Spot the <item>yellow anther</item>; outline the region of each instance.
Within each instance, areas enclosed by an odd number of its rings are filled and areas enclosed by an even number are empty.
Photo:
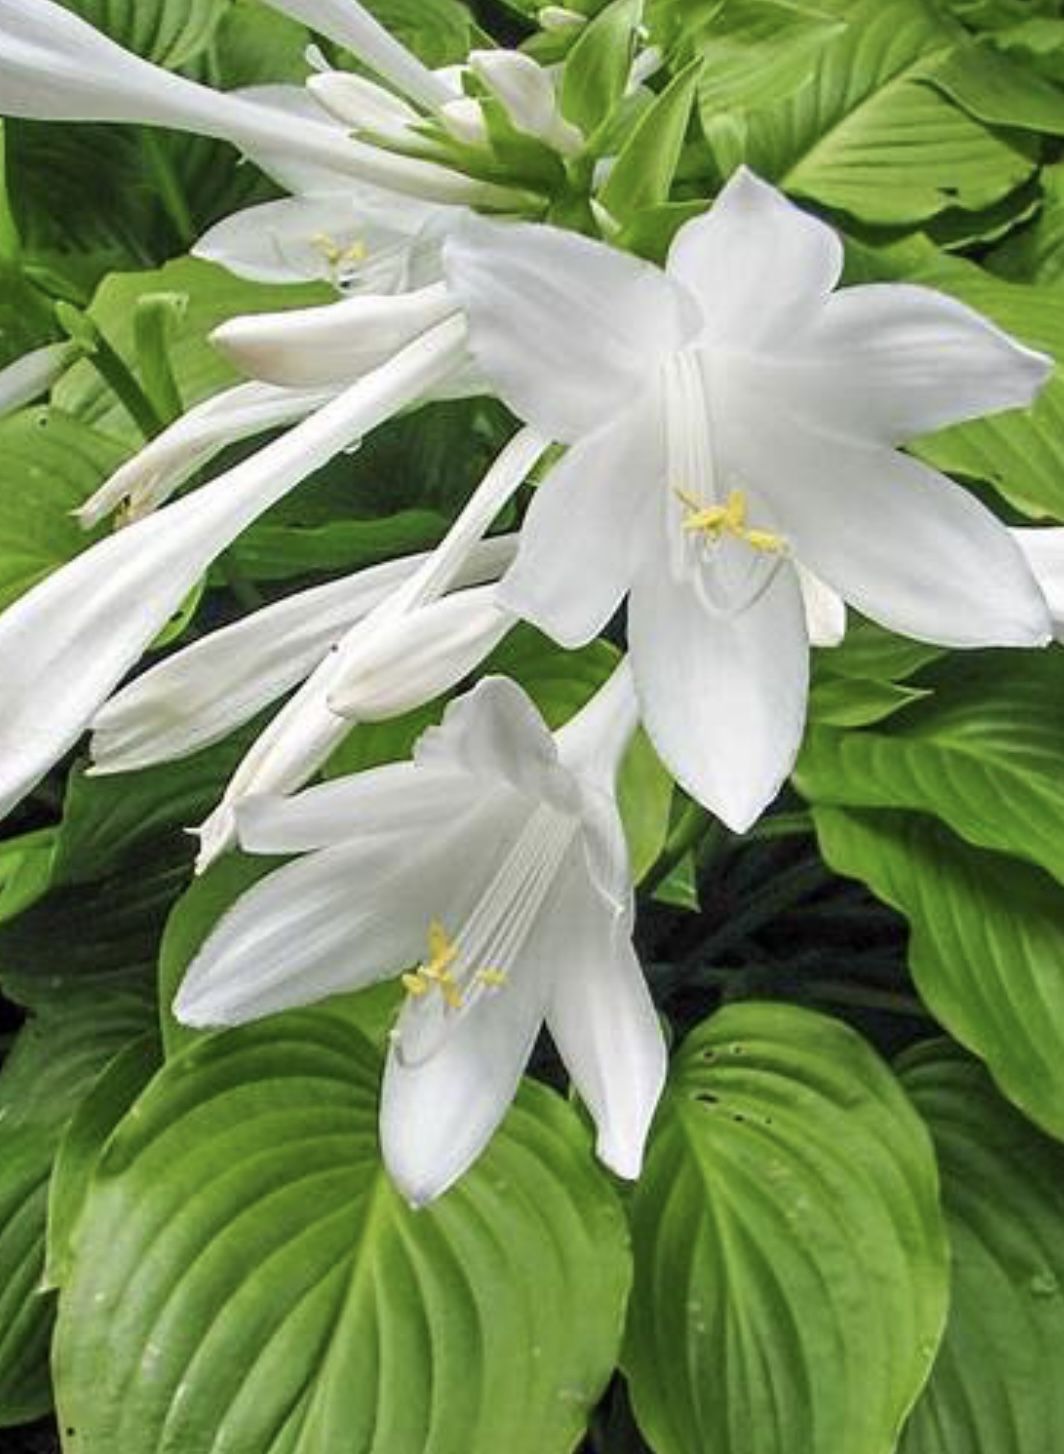
[[[344,247],[326,233],[318,233],[311,238],[312,244],[321,254],[331,269],[337,270],[344,264],[357,264],[365,261],[368,251],[366,244],[358,238]]]
[[[482,969],[476,973],[476,979],[481,983],[489,987],[500,987],[506,984],[508,977],[505,971],[493,969]]]
[[[438,990],[449,1008],[455,1010],[463,1008],[465,1003],[462,982],[452,971],[460,952],[458,944],[451,940],[443,924],[438,920],[432,920],[428,930],[428,960],[418,965],[417,970],[401,975],[401,981],[408,994],[421,999],[434,988]],[[473,972],[471,978],[477,982],[494,988],[501,987],[508,979],[504,971],[487,968]]]
[[[401,982],[408,994],[414,997],[422,997],[428,993],[431,987],[430,982],[424,979],[419,970],[418,972],[406,973],[402,975]]]
[[[685,491],[677,489],[676,494],[687,511],[681,527],[685,533],[704,534],[714,543],[726,535],[741,541],[756,551],[764,553],[782,553],[787,549],[784,537],[773,532],[747,526],[747,500],[744,491],[733,489],[724,504],[704,505]]]

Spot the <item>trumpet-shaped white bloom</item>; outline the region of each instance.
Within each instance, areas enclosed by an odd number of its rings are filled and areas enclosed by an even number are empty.
[[[584,149],[585,139],[580,129],[565,119],[560,112],[553,76],[531,57],[520,52],[500,49],[473,51],[469,58],[469,69],[489,89],[502,105],[515,129],[538,139],[567,158],[577,155]]]
[[[393,154],[351,138],[328,121],[295,115],[288,109],[271,106],[264,99],[216,91],[154,65],[127,51],[52,0],[0,0],[0,114],[46,120],[95,120],[160,125],[226,140],[250,155],[268,170],[283,173],[289,166],[312,167],[323,173],[352,178],[388,190],[442,203],[508,207],[514,195],[505,188],[478,182],[434,162]]]
[[[373,720],[417,706],[453,685],[485,656],[512,624],[512,614],[499,607],[496,597],[437,606],[440,596],[468,577],[477,544],[546,448],[546,442],[526,428],[507,444],[436,550],[406,580],[346,632],[257,739],[237,767],[217,807],[199,828],[200,846],[197,867],[200,872],[234,843],[236,806],[248,796],[292,792],[306,783],[345,737],[353,720]]]
[[[776,792],[793,762],[803,728],[807,687],[807,638],[798,565],[870,617],[904,634],[955,647],[1043,644],[1050,633],[1044,598],[1010,533],[970,493],[895,448],[903,440],[965,418],[1029,403],[1049,372],[1049,359],[1022,347],[962,304],[925,288],[901,285],[853,287],[836,293],[843,253],[836,234],[743,169],[729,183],[710,212],[680,229],[665,271],[554,228],[468,221],[444,244],[447,278],[466,308],[473,354],[500,394],[522,418],[571,447],[537,493],[523,531],[518,561],[501,586],[501,600],[567,645],[579,645],[600,630],[626,593],[633,672],[648,732],[680,783],[736,830],[746,828]]]
[[[465,335],[461,320],[451,318],[414,342],[373,374],[361,379],[293,430],[198,491],[94,545],[15,602],[0,617],[0,677],[4,695],[0,711],[0,812],[7,812],[76,740],[106,697],[166,623],[212,560],[257,516],[353,440],[417,400],[465,360]]]
[[[240,809],[241,843],[252,851],[307,855],[264,878],[227,913],[191,965],[173,1006],[180,1020],[197,1025],[230,1025],[373,983],[402,971],[407,997],[393,1037],[384,1079],[380,1130],[385,1161],[400,1190],[417,1205],[440,1195],[475,1161],[506,1112],[544,1020],[598,1128],[598,1153],[619,1175],[635,1177],[664,1076],[665,1054],[660,1027],[631,944],[632,899],[623,834],[612,792],[616,766],[636,719],[625,669],[555,739],[521,689],[505,679],[489,678],[447,710],[443,724],[422,736],[413,759],[307,790],[291,800],[253,799]]]
[[[92,720],[91,773],[106,774],[136,770],[160,762],[182,758],[219,741],[312,674],[348,630],[389,599],[398,587],[426,565],[431,556],[424,553],[376,565],[281,599],[203,637],[144,672],[106,702]],[[508,534],[483,542],[472,550],[451,585],[458,588],[495,581],[515,556],[516,537]]]

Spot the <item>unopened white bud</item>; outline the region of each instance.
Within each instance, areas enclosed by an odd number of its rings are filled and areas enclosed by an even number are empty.
[[[439,118],[446,129],[455,140],[470,146],[483,146],[488,144],[489,139],[487,125],[480,105],[475,99],[467,97],[447,103],[440,109]]]
[[[366,131],[393,138],[403,138],[411,125],[419,120],[418,113],[404,101],[383,87],[365,78],[344,72],[327,71],[307,78],[306,86],[317,102],[336,119],[358,131]]]
[[[327,697],[330,711],[364,722],[390,719],[422,705],[452,687],[477,666],[514,624],[515,617],[497,604],[494,585],[459,592],[374,626],[356,651],[349,651]]]
[[[469,59],[470,69],[498,98],[516,129],[541,140],[564,156],[572,156],[584,149],[584,138],[579,129],[561,117],[552,76],[529,56],[511,50],[473,51]]]
[[[547,32],[554,32],[580,28],[587,24],[587,16],[562,6],[549,5],[544,7],[538,12],[537,19],[540,28]]]

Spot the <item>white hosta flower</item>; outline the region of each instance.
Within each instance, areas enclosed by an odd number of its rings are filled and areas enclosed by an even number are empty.
[[[189,755],[222,739],[309,676],[348,630],[382,604],[429,560],[429,554],[423,553],[363,569],[346,577],[290,595],[192,643],[137,677],[114,696],[93,716],[90,749],[95,774],[126,772]],[[452,584],[457,588],[496,581],[515,555],[516,536],[495,537],[475,547]]]
[[[252,800],[241,809],[241,843],[253,852],[307,854],[263,879],[228,912],[193,962],[173,1006],[180,1020],[197,1025],[231,1025],[376,982],[402,972],[407,995],[387,1060],[381,1114],[384,1161],[408,1199],[422,1205],[446,1190],[476,1160],[506,1112],[544,1020],[598,1128],[598,1153],[619,1175],[637,1176],[648,1126],[662,1086],[666,1061],[662,1035],[631,944],[631,892],[622,830],[611,790],[617,763],[636,719],[623,669],[584,713],[554,739],[523,692],[507,679],[490,678],[448,709],[442,725],[423,735],[412,760],[320,786],[289,800]]]
[[[565,157],[577,156],[584,148],[586,140],[579,128],[566,120],[560,112],[553,77],[531,57],[520,52],[502,49],[474,51],[469,56],[469,69],[500,101],[515,129],[542,141]]]
[[[321,767],[350,730],[351,720],[373,720],[381,715],[382,695],[411,709],[453,685],[485,656],[513,620],[492,598],[488,609],[477,606],[469,620],[433,608],[445,592],[468,579],[475,549],[501,509],[519,487],[546,448],[546,441],[523,429],[505,447],[443,539],[421,566],[342,637],[249,749],[230,780],[219,804],[199,829],[200,847],[196,870],[202,871],[234,843],[236,805],[251,795],[295,792]],[[423,656],[424,641],[432,641],[438,660]],[[408,659],[411,641],[418,645],[414,671]]]
[[[465,360],[465,335],[461,321],[453,318],[414,342],[380,369],[350,387],[308,419],[205,487],[95,544],[16,601],[0,617],[0,814],[12,807],[77,739],[98,708],[164,625],[208,566],[258,515],[351,442],[417,400]]]
[[[309,91],[320,104],[341,123],[357,132],[367,132],[400,144],[413,141],[413,129],[424,119],[421,113],[383,87],[365,78],[348,72],[325,70],[309,77],[306,84]]]
[[[125,462],[75,513],[81,524],[89,530],[110,512],[121,509],[127,521],[136,521],[161,506],[182,484],[228,446],[266,431],[299,422],[334,397],[336,390],[296,390],[249,382],[224,391],[190,409]]]
[[[444,203],[507,207],[514,197],[507,189],[478,182],[435,163],[390,153],[355,140],[330,123],[299,116],[247,96],[216,91],[154,65],[125,50],[52,0],[0,0],[0,114],[46,120],[93,120],[161,125],[226,140],[252,156],[269,171],[277,165],[305,165],[419,198]]]
[[[48,391],[77,355],[77,346],[68,342],[60,342],[43,346],[26,354],[0,370],[0,416],[13,412],[29,404]]]
[[[776,792],[792,764],[803,729],[807,688],[807,634],[797,564],[872,619],[906,635],[954,647],[1043,644],[1050,629],[1042,594],[1009,532],[970,493],[895,448],[903,440],[979,414],[1028,404],[1049,373],[1050,360],[1021,346],[959,302],[919,286],[856,286],[836,293],[843,253],[835,233],[742,169],[709,212],[679,230],[665,272],[608,247],[552,228],[468,220],[444,245],[448,281],[466,308],[473,355],[504,400],[535,427],[571,447],[532,501],[516,565],[501,585],[502,600],[566,645],[579,646],[602,628],[628,590],[632,665],[647,730],[681,784],[736,830],[747,827]]]

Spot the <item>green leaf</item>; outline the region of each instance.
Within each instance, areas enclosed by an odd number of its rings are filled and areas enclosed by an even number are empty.
[[[818,806],[814,816],[822,853],[835,872],[864,881],[878,897],[905,915],[910,927],[909,963],[915,983],[929,1009],[949,1033],[985,1061],[1004,1094],[1051,1134],[1064,1138],[1064,1070],[1059,1049],[1064,1038],[1064,980],[1059,972],[1064,954],[1064,892],[1046,874],[1010,859],[970,847],[930,820],[903,813],[852,812]]]
[[[933,1133],[942,1181],[943,1202],[953,1254],[951,1305],[946,1334],[931,1379],[899,1445],[900,1454],[966,1454],[982,1449],[998,1454],[1055,1454],[1064,1420],[1064,1386],[1057,1375],[1064,1326],[1064,1148],[1040,1135],[1000,1098],[980,1065],[942,1040],[918,1046],[899,1063],[902,1082]]]
[[[1034,171],[1033,150],[1030,141],[986,127],[953,102],[926,79],[960,46],[971,44],[965,30],[949,21],[927,0],[861,0],[842,9],[848,28],[822,48],[809,83],[795,94],[722,128],[711,120],[707,130],[720,170],[726,174],[742,161],[799,197],[862,219],[868,224],[912,225],[954,208],[977,210],[992,205],[1018,186]]]
[[[472,22],[469,10],[457,0],[367,0],[367,6],[397,38],[430,67],[437,68],[466,61],[469,52]]]
[[[43,1263],[47,1191],[56,1134],[52,1128],[8,1127],[0,1131],[0,1428],[24,1423],[45,1413],[52,1403],[48,1356],[52,1325],[52,1303],[42,1295],[40,1284]]]
[[[988,44],[974,44],[956,50],[929,74],[934,84],[976,119],[994,126],[1017,127],[1055,136],[1064,135],[1064,93],[1029,70],[1010,60]]]
[[[229,7],[230,0],[60,0],[65,6],[130,50],[169,68],[181,66],[208,47],[218,26]]]
[[[885,720],[908,705],[927,696],[927,690],[887,682],[822,671],[815,676],[809,698],[809,720],[821,726],[851,728],[871,725]]]
[[[750,1002],[728,1006],[691,1034],[679,1055],[632,1205],[636,1273],[625,1360],[638,1422],[657,1454],[750,1454],[887,1454],[928,1374],[945,1320],[948,1265],[930,1139],[890,1072],[856,1033],[838,1022],[791,1005]]]
[[[613,218],[624,224],[630,223],[639,212],[668,201],[688,126],[702,62],[697,59],[677,75],[641,117],[619,154],[599,198]]]
[[[582,29],[566,60],[560,91],[560,109],[565,117],[581,129],[589,139],[607,121],[624,96],[628,81],[643,0],[614,0]]]
[[[383,1173],[376,1143],[378,1056],[358,1033],[328,1015],[298,1014],[204,1040],[165,1067],[112,1138],[99,1164],[80,1223],[74,1275],[62,1291],[56,1350],[57,1391],[69,1454],[157,1454],[161,1448],[254,1450],[259,1454],[320,1454],[326,1450],[463,1454],[472,1449],[552,1454],[570,1451],[614,1363],[629,1272],[623,1215],[591,1158],[587,1133],[566,1103],[542,1086],[528,1085],[480,1163],[440,1203],[415,1213],[405,1206]]]
[[[1057,284],[1064,278],[1064,164],[1056,163],[1041,170],[1039,180],[1042,191],[1041,209],[1033,226],[1010,238],[994,251],[990,260],[994,270],[1013,280]],[[1060,37],[1064,48],[1064,20]]]
[[[177,293],[188,297],[188,308],[170,336],[170,366],[186,407],[239,380],[238,374],[209,343],[208,335],[214,327],[234,315],[300,307],[329,300],[334,296],[324,284],[266,286],[236,278],[215,265],[184,257],[153,271],[113,274],[102,283],[88,311],[92,319],[131,369],[136,370],[135,322],[137,305],[146,294]],[[141,441],[123,411],[89,362],[76,365],[57,385],[52,396],[56,404],[97,427],[139,446]]]
[[[794,4],[789,0],[728,0],[719,14],[711,19],[698,39],[698,48],[705,61],[699,84],[699,107],[704,123],[710,128],[717,117],[738,111],[752,109],[783,100],[810,82],[820,50],[845,31],[845,21],[807,5]]]
[[[933,688],[933,696],[912,705],[876,731],[843,732],[819,726],[810,731],[794,777],[797,788],[813,803],[860,807],[903,808],[934,814],[969,843],[1033,861],[1064,882],[1064,841],[1059,828],[1064,815],[1064,738],[1059,727],[1064,713],[1064,652],[1052,648],[1039,653],[961,653],[924,672],[920,685]]]
[[[0,610],[86,547],[90,539],[70,513],[90,495],[120,460],[122,451],[116,443],[57,409],[39,408],[24,410],[0,420]]]

